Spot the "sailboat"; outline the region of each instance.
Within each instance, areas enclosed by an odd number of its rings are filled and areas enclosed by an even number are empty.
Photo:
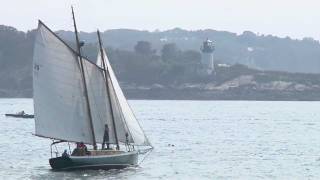
[[[93,63],[82,55],[81,48],[73,8],[72,9],[77,49],[76,51],[51,30],[39,19],[34,49],[33,66],[33,79],[35,122],[35,135],[40,137],[52,139],[50,164],[53,170],[94,169],[105,169],[122,168],[138,164],[138,155],[152,150],[152,146],[136,118],[127,101],[120,87],[102,44],[99,31],[97,31],[99,43],[97,63]],[[56,152],[56,156],[53,156],[52,147],[60,143],[68,143],[70,150],[70,143],[75,143],[83,145],[76,148],[73,152],[65,150],[63,153]],[[97,146],[101,143],[101,148]],[[107,148],[103,147],[107,144]]]

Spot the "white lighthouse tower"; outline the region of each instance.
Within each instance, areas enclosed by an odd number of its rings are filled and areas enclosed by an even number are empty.
[[[212,75],[210,74],[214,73],[214,61],[213,57],[214,45],[212,41],[208,39],[207,40],[203,42],[203,44],[200,49],[201,49],[202,54],[201,63],[201,74],[208,75]]]

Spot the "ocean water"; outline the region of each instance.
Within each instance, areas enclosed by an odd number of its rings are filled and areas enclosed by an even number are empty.
[[[99,171],[88,170],[69,172],[57,172],[51,171],[48,162],[50,155],[50,140],[33,136],[34,128],[34,119],[26,119],[6,118],[4,114],[24,110],[28,113],[33,113],[32,99],[0,99],[0,179],[140,179],[286,179],[320,179],[320,102],[271,102],[237,101],[147,101],[141,100],[129,101],[146,133],[155,148],[149,156],[137,167],[132,167],[121,170]]]

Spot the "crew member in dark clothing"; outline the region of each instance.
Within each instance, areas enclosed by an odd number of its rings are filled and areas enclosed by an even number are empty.
[[[128,140],[129,135],[126,131],[125,135],[126,139],[126,143],[125,144],[126,148],[130,151],[129,139]]]
[[[107,124],[105,124],[105,129],[103,138],[102,149],[105,149],[105,143],[107,145],[107,149],[110,149],[109,144],[110,146],[109,139],[109,129]]]
[[[69,157],[69,154],[68,156],[67,150],[64,150],[63,154],[62,152],[62,157]]]

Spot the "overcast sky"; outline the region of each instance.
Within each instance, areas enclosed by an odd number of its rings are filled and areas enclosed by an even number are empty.
[[[288,36],[295,38],[311,37],[320,40],[320,0],[0,0],[0,24],[13,26],[20,30],[26,31],[35,28],[37,24],[37,19],[41,19],[50,27],[54,30],[72,30],[72,23],[70,6],[73,5],[75,9],[78,27],[82,31],[95,31],[97,27],[101,30],[123,28],[137,29],[144,30],[165,30],[177,27],[190,30],[207,29],[224,30],[239,33],[248,30],[262,34],[271,34],[283,37]]]

